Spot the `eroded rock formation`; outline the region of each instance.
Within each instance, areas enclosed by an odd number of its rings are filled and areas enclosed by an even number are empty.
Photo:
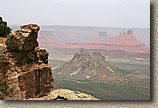
[[[27,25],[21,26],[21,30],[17,30],[17,31],[11,34],[11,35],[6,42],[7,46],[8,49],[11,50],[23,51],[27,51],[34,50],[35,47],[38,47],[38,43],[37,40],[38,34],[37,34],[40,28],[39,26],[33,24],[29,24]]]
[[[7,81],[10,87],[14,88],[14,92],[15,96],[7,99],[23,99],[32,97],[33,98],[47,95],[53,88],[53,78],[51,70],[51,68],[48,63],[48,54],[46,50],[44,49],[40,49],[38,46],[37,37],[38,39],[38,32],[40,28],[38,25],[34,24],[29,24],[27,25],[21,26],[21,29],[16,31],[10,35],[6,41],[6,45],[7,46],[3,45],[3,49],[7,48],[6,52],[5,50],[1,51],[0,59],[0,70],[2,70],[3,77],[3,81]]]
[[[115,67],[105,60],[105,57],[101,55],[101,54],[97,52],[93,52],[85,49],[81,49],[78,53],[77,52],[71,60],[55,70],[54,71],[54,75],[59,78],[62,78],[76,80],[93,80],[102,81],[110,83],[123,83],[128,80],[124,77],[124,75],[121,71],[121,70]]]

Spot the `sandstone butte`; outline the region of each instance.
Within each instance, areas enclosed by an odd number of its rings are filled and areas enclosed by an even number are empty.
[[[135,38],[132,33],[132,30],[128,30],[126,34],[125,29],[123,33],[123,34],[119,36],[113,40],[109,42],[108,43],[107,47],[105,48],[108,48],[110,50],[121,50],[132,53],[148,53],[149,55],[150,51],[150,48],[149,48],[144,44]]]
[[[98,100],[98,99],[90,95],[83,93],[73,91],[64,89],[61,89],[53,90],[53,77],[51,68],[49,64],[48,63],[48,52],[44,49],[38,47],[38,43],[37,40],[38,36],[38,32],[40,28],[38,25],[34,24],[29,24],[27,25],[21,26],[21,29],[16,31],[13,33],[7,38],[0,38],[0,70],[2,71],[0,74],[2,80],[1,80],[0,84],[1,84],[5,81],[6,81],[10,88],[14,88],[13,95],[14,96],[9,97],[7,97],[3,100]]]
[[[150,54],[150,48],[140,41],[135,38],[132,32],[132,30],[128,30],[127,32],[127,34],[125,30],[123,30],[125,31],[118,36],[99,36],[95,38],[91,41],[86,43],[78,43],[74,44],[68,43],[61,43],[59,42],[55,39],[54,38],[49,41],[47,41],[49,40],[45,38],[44,39],[42,34],[41,33],[40,38],[39,40],[40,46],[49,47],[61,48],[72,49],[89,49],[94,50],[99,49],[99,50],[116,51],[123,51],[127,53],[134,54]],[[49,36],[53,35],[49,33]]]

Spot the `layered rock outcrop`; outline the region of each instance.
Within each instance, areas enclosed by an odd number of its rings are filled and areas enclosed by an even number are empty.
[[[3,81],[7,81],[10,87],[15,89],[14,90],[14,97],[7,99],[16,99],[14,100],[20,99],[24,99],[32,97],[32,98],[37,97],[39,97],[47,95],[53,88],[53,78],[51,70],[51,68],[48,63],[48,54],[46,50],[44,49],[40,49],[38,46],[37,37],[38,39],[38,32],[40,28],[38,25],[34,24],[29,24],[27,25],[21,26],[21,29],[16,31],[10,35],[6,41],[6,51],[1,52],[0,59],[0,70],[2,70],[3,77]],[[5,44],[3,47],[5,48]]]

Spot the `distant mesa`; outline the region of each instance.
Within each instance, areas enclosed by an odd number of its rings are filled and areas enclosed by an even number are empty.
[[[53,38],[52,31],[42,31],[42,29],[39,33],[39,39],[38,37],[39,45],[40,46],[48,46],[53,43],[54,44],[61,44],[60,40],[59,42],[54,36]]]
[[[132,30],[128,30],[126,34],[125,28],[123,34],[119,36],[110,42],[109,42],[107,47],[108,47],[109,50],[122,50],[127,52],[131,52],[144,53],[150,53],[150,49],[143,43],[136,39],[133,35]]]
[[[108,37],[107,32],[98,32],[98,36],[91,41],[87,43],[93,43],[97,44],[95,43],[100,44],[106,44],[111,41],[115,39],[117,37],[113,36],[109,36]]]
[[[41,35],[52,35],[52,31],[44,31],[42,30],[38,33]]]
[[[52,36],[52,31],[43,31],[39,33],[39,40],[40,46],[52,47],[57,48],[76,49],[78,50],[83,48],[84,49],[92,49],[97,50],[95,49],[110,51],[125,51],[123,52],[134,54],[139,53],[143,53],[150,54],[150,48],[140,41],[136,39],[133,35],[133,31],[131,30],[129,30],[126,32],[125,28],[122,34],[121,32],[120,35],[116,36],[109,36],[108,37],[107,32],[102,31],[98,32],[97,38],[96,36],[93,40],[92,40],[86,43],[75,43],[71,44],[67,43],[62,43],[56,39]]]
[[[128,30],[126,34],[125,29],[123,33],[123,34],[119,36],[107,44],[118,45],[125,45],[123,46],[132,45],[134,46],[139,45],[144,45],[144,44],[135,38],[132,34],[132,30]]]
[[[98,36],[107,36],[107,32],[100,32],[99,31]]]
[[[52,31],[42,31],[42,29],[39,33],[39,37],[38,41],[40,42],[53,43],[62,43],[56,39],[55,38],[54,36],[53,38]]]

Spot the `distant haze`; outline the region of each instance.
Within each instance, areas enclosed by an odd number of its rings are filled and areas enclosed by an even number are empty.
[[[122,34],[125,28],[126,31],[128,30],[132,30],[133,32],[134,37],[145,44],[149,46],[150,46],[150,29],[146,28],[126,28],[103,27],[93,27],[77,26],[41,26],[41,31],[50,31],[52,32],[52,36],[59,41],[65,43],[85,43],[90,41],[97,37],[99,32],[106,32],[108,37],[111,36],[119,36],[121,32]]]
[[[82,26],[88,26],[109,27],[123,27],[130,28],[128,27],[145,28],[150,28],[150,0],[3,0],[2,2],[1,0],[0,12],[0,16],[10,24],[8,25],[21,25],[29,23],[36,23],[40,25],[61,25]]]

